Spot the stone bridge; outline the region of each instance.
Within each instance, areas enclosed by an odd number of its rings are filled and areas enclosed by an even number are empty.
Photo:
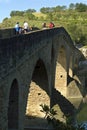
[[[68,100],[68,98],[73,97],[84,97],[85,93],[83,92],[85,84],[85,76],[78,75],[79,65],[79,61],[83,59],[83,55],[81,53],[74,45],[69,35],[63,27],[58,28],[42,30],[41,30],[30,32],[26,34],[16,35],[11,36],[2,38],[0,38],[0,130],[24,130],[24,128],[33,127],[35,126],[35,122],[39,127],[46,127],[47,123],[45,119],[44,118],[44,113],[41,112],[41,108],[40,105],[42,104],[46,104],[50,107],[51,107],[56,104],[60,104],[60,108],[66,108],[66,111],[73,111],[74,107]],[[77,81],[79,88],[75,83],[72,87],[71,82]],[[63,103],[60,102],[65,101],[66,103],[61,104]],[[59,103],[58,103],[57,99],[59,98]],[[69,105],[73,107],[69,108]],[[62,110],[64,113],[63,109]],[[67,104],[68,101],[68,105]]]

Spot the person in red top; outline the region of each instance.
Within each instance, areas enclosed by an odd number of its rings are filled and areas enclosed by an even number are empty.
[[[50,28],[51,28],[55,27],[54,23],[50,22],[49,27]]]

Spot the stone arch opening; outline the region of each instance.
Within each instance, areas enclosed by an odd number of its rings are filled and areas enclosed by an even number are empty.
[[[32,77],[31,83],[29,88],[29,92],[27,102],[26,112],[25,127],[43,127],[44,125],[44,128],[46,124],[47,126],[47,122],[44,118],[45,114],[42,112],[41,111],[42,109],[40,105],[42,104],[46,104],[46,105],[50,106],[49,88],[48,79],[48,78],[45,66],[42,60],[40,58],[37,62],[35,67],[34,70]]]
[[[16,79],[14,79],[11,86],[10,91],[9,99],[8,110],[8,129],[14,129],[18,130],[18,97],[19,93],[18,88],[18,83]]]
[[[67,65],[66,54],[66,50],[64,46],[63,45],[59,48],[58,55],[56,63],[56,67],[55,80],[55,88],[59,91],[64,95],[66,95],[66,91],[67,81]]]

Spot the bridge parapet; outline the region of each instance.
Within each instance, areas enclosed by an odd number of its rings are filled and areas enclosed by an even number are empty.
[[[14,28],[8,28],[6,29],[0,29],[0,38],[5,38],[10,37],[14,35],[15,35],[15,31]]]

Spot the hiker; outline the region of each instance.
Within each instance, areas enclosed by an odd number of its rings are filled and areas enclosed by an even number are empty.
[[[42,25],[42,29],[47,29],[46,23],[43,23]]]
[[[23,24],[24,29],[24,33],[27,33],[29,30],[29,26],[27,22],[25,20],[24,22],[24,26]]]
[[[55,26],[53,22],[52,22],[50,22],[49,27],[50,28],[56,27]]]
[[[15,33],[18,34],[19,34],[19,30],[20,28],[19,23],[18,21],[15,25]]]

